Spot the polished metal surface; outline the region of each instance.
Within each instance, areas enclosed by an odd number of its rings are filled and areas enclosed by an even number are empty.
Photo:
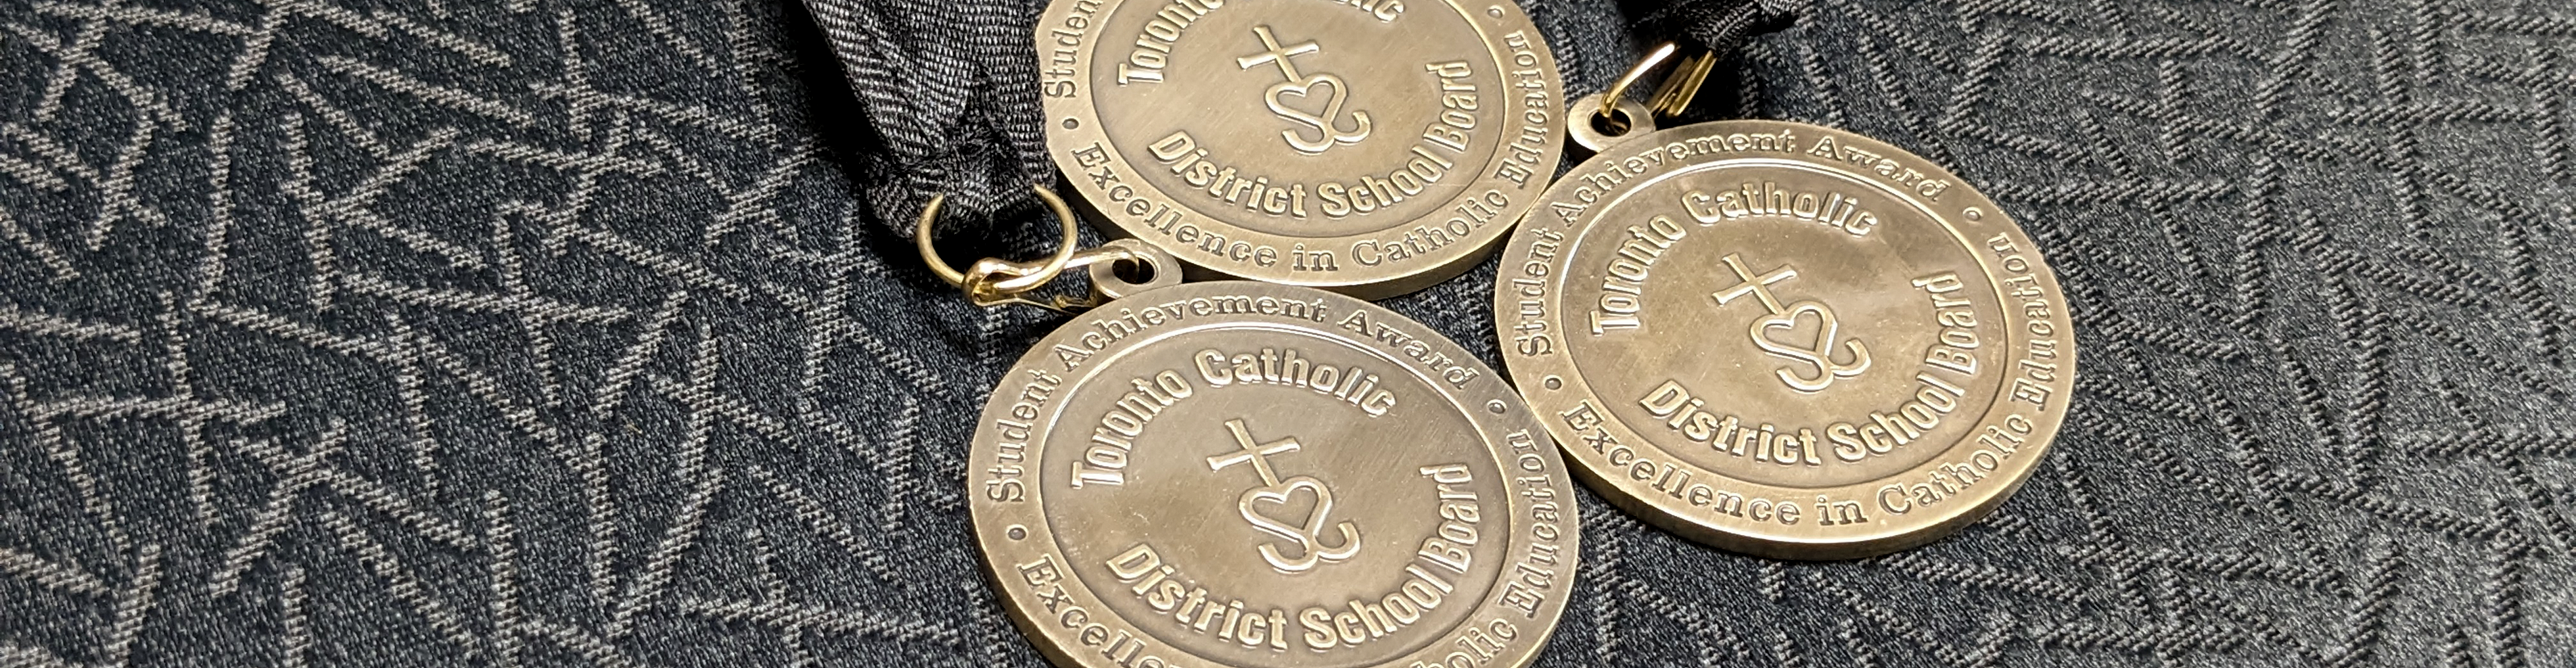
[[[1571,474],[1539,421],[1497,374],[1431,329],[1366,302],[1316,289],[1226,280],[1146,290],[1085,313],[1038,342],[1001,381],[985,408],[972,446],[968,484],[976,533],[1004,604],[1024,632],[1059,666],[1095,668],[1162,666],[1524,666],[1543,646],[1570,595],[1579,542]]]
[[[1565,119],[1555,63],[1538,31],[1511,1],[1327,0],[1264,2],[1213,0],[1056,0],[1036,29],[1049,152],[1106,230],[1160,246],[1206,274],[1324,288],[1371,299],[1409,292],[1454,275],[1486,255],[1554,174]]]
[[[1991,202],[1942,168],[1884,143],[1833,129],[1780,121],[1731,121],[1684,126],[1624,140],[1577,167],[1546,194],[1507,246],[1496,284],[1496,323],[1507,365],[1517,384],[1594,487],[1625,507],[1678,533],[1730,549],[1782,558],[1829,559],[1882,553],[1930,541],[1985,515],[2021,484],[2042,458],[2072,399],[2076,348],[2063,294],[2030,238]]]

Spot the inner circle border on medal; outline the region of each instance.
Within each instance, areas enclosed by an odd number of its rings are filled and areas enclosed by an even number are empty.
[[[1902,149],[1856,133],[1791,121],[1733,119],[1665,129],[1616,144],[1574,168],[1539,199],[1504,248],[1493,295],[1495,326],[1506,368],[1586,482],[1622,508],[1668,530],[1710,545],[1759,556],[1798,559],[1844,559],[1884,554],[1934,541],[1984,517],[2017,491],[2052,448],[2072,402],[2079,348],[2063,288],[2029,235],[1988,198],[1942,166]],[[1611,415],[1562,343],[1549,355],[1526,355],[1511,345],[1513,318],[1521,300],[1509,281],[1526,275],[1540,230],[1557,230],[1565,235],[1543,278],[1546,332],[1565,338],[1580,335],[1566,327],[1565,285],[1581,236],[1618,202],[1646,185],[1679,175],[1750,163],[1813,169],[1892,196],[1943,226],[1974,260],[2001,311],[2007,347],[1999,373],[2018,372],[2017,360],[2028,359],[2032,322],[2045,321],[2059,339],[2057,379],[2049,383],[2049,402],[2027,417],[2034,425],[2025,444],[1987,475],[2006,480],[1953,494],[1929,515],[1920,507],[1891,522],[1877,503],[1877,489],[1916,482],[1946,464],[1973,465],[1975,436],[2015,414],[2009,402],[2015,384],[2007,376],[1965,435],[1919,465],[1859,483],[1807,488],[1750,483],[1672,456],[1672,451]],[[1729,515],[1654,489],[1655,474],[1640,482],[1631,473],[1640,462],[1678,467],[1715,490],[1807,505],[1820,494],[1862,503],[1870,519],[1850,531],[1820,530],[1813,520],[1791,527]],[[1841,155],[1824,162],[1809,154],[1819,137],[1862,149],[1948,184],[1946,201],[1930,200],[1849,166]],[[1785,154],[1729,150],[1707,159],[1648,159],[1649,154],[1689,149],[1688,139],[1785,130],[1810,138],[1792,141]],[[2000,262],[1985,243],[2000,233],[2028,261],[2050,307],[2048,318],[2031,318],[2004,286]],[[1554,206],[1587,186],[1582,176],[1615,161],[1624,167],[1632,160],[1647,166],[1620,183],[1621,193],[1589,203],[1572,219],[1553,214]],[[1601,430],[1639,453],[1627,466],[1611,466],[1605,453],[1592,453],[1564,415],[1589,399],[1601,414]]]
[[[1097,186],[1073,151],[1084,146],[1114,147],[1102,126],[1091,84],[1102,19],[1129,4],[1154,0],[1098,0],[1099,9],[1089,13],[1072,63],[1059,66],[1050,61],[1057,49],[1050,32],[1067,25],[1075,7],[1091,0],[1052,0],[1041,17],[1035,31],[1047,153],[1086,204],[1094,225],[1115,236],[1140,238],[1178,257],[1197,277],[1245,279],[1323,289],[1367,299],[1387,298],[1420,290],[1463,273],[1491,251],[1539,200],[1561,164],[1565,122],[1563,83],[1546,38],[1514,0],[1467,2],[1444,0],[1425,4],[1449,8],[1477,32],[1500,85],[1495,96],[1504,111],[1501,131],[1494,134],[1494,155],[1473,171],[1476,178],[1425,217],[1404,220],[1373,231],[1341,236],[1301,237],[1262,232],[1214,218],[1140,178],[1134,164],[1115,149],[1104,151],[1130,195],[1115,199],[1115,188]],[[1369,269],[1349,257],[1353,245],[1414,226],[1435,224],[1487,189],[1503,192],[1510,202],[1459,242],[1405,260],[1400,269],[1389,263]],[[1186,224],[1277,251],[1275,266],[1261,267],[1252,259],[1217,256],[1128,221],[1152,214],[1156,202],[1180,214],[1173,227]],[[1516,31],[1527,35],[1548,103],[1534,107],[1523,102],[1524,90],[1512,84],[1513,56],[1502,37]],[[1516,182],[1494,175],[1509,158],[1510,140],[1533,131],[1548,139],[1525,181]],[[1296,271],[1286,253],[1298,243],[1344,255],[1332,280],[1313,280],[1314,271]],[[1073,92],[1063,96],[1049,95],[1047,70],[1059,67],[1072,71]],[[1131,200],[1149,203],[1146,214],[1133,214],[1123,210]],[[1545,115],[1534,124],[1530,115]]]
[[[1167,662],[1179,658],[1185,667],[1232,665],[1190,652],[1117,615],[1073,570],[1045,512],[1044,473],[1033,464],[1043,461],[1046,441],[1068,401],[1062,400],[1112,360],[1142,346],[1190,331],[1245,326],[1276,330],[1310,328],[1340,338],[1422,380],[1474,425],[1501,478],[1508,523],[1497,584],[1507,579],[1539,540],[1533,514],[1538,502],[1518,492],[1519,475],[1545,474],[1559,507],[1557,564],[1549,569],[1553,585],[1531,619],[1504,603],[1507,587],[1496,586],[1474,604],[1466,620],[1417,648],[1370,666],[1391,668],[1419,661],[1439,666],[1473,637],[1492,640],[1498,649],[1487,656],[1470,655],[1475,665],[1514,668],[1531,665],[1554,632],[1570,597],[1581,548],[1580,512],[1572,478],[1580,473],[1566,463],[1547,430],[1503,377],[1437,331],[1383,307],[1325,290],[1245,281],[1211,281],[1160,289],[1136,296],[1166,303],[1204,297],[1236,296],[1306,302],[1319,298],[1341,309],[1321,322],[1255,313],[1209,315],[1209,322],[1171,325],[1168,332],[1136,332],[1091,352],[1080,369],[1048,372],[1063,378],[1035,419],[1019,420],[1010,414],[1030,371],[1063,366],[1054,353],[1057,345],[1079,346],[1101,311],[1078,316],[1039,340],[1004,374],[981,412],[967,461],[968,507],[987,575],[1016,626],[1058,667],[1124,668],[1100,649],[1120,632],[1159,645]],[[1355,308],[1369,310],[1372,323],[1412,330],[1412,339],[1483,372],[1461,389],[1407,361],[1402,349],[1375,336],[1352,336],[1337,323]],[[1025,497],[1014,504],[989,499],[978,480],[1001,464],[996,422],[1007,419],[1030,424],[1022,458]],[[1021,567],[1043,557],[1060,570],[1066,606],[1102,613],[1075,624],[1063,623],[1069,614],[1047,609],[1047,598],[1018,576]],[[1527,433],[1543,466],[1535,472],[1522,467],[1507,442],[1513,432]],[[1084,635],[1093,627],[1104,630],[1099,643],[1084,643]],[[1493,631],[1498,624],[1511,630],[1508,637]],[[1291,657],[1308,654],[1293,648]]]

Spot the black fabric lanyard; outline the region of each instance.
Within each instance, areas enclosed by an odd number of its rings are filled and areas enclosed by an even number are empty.
[[[1030,206],[1029,183],[1053,183],[1058,176],[1045,152],[1032,27],[1046,4],[1041,0],[999,0],[961,3],[942,0],[804,0],[838,58],[859,111],[857,178],[882,226],[908,237],[910,216],[934,193],[947,193],[948,215],[975,219]],[[1636,43],[1674,41],[1731,56],[1753,35],[1785,25],[1795,6],[1746,0],[1618,0],[1616,7],[1594,7],[1579,0],[1521,0],[1531,13],[1613,11],[1636,18],[1625,23]],[[1618,51],[1621,46],[1551,34],[1550,42],[1583,50]],[[1613,70],[1625,68],[1631,54],[1585,54],[1614,61]],[[1583,56],[1559,53],[1560,63]]]
[[[1656,0],[1621,0],[1622,11],[1633,18],[1630,25],[1641,46],[1649,48],[1658,43],[1671,42],[1682,46],[1685,50],[1718,54],[1722,72],[1731,72],[1745,44],[1753,37],[1786,27],[1793,22],[1799,9],[1793,0],[1686,0],[1679,2],[1663,2]],[[1685,123],[1711,119],[1734,106],[1727,104],[1697,104],[1679,120]],[[1722,81],[1733,78],[1726,74],[1712,74],[1713,80]],[[1732,90],[1732,85],[1718,85],[1716,90]],[[1642,95],[1643,91],[1632,91],[1631,96]]]
[[[1681,2],[1666,2],[1659,0],[1621,0],[1621,9],[1632,18],[1631,27],[1643,43],[1672,41],[1714,52],[1730,60],[1749,38],[1784,26],[1797,13],[1795,5],[1785,2],[1758,2],[1754,0],[1685,0]]]

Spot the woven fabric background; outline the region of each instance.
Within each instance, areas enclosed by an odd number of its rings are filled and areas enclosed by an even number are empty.
[[[1033,3],[524,0],[0,0],[0,666],[1039,666],[983,581],[963,506],[963,446],[986,390],[1031,339],[1060,322],[1041,313],[974,309],[920,268],[900,230],[932,189],[959,192],[952,256],[1034,253],[1046,226],[1017,189],[1043,174],[1028,89]],[[2565,666],[2576,656],[2576,371],[2569,367],[2576,256],[2576,10],[2546,2],[1814,0],[1735,62],[1734,113],[1846,126],[1944,162],[2005,205],[2042,243],[2075,303],[2085,367],[2069,428],[2033,481],[1995,516],[1931,547],[1855,563],[1783,564],[1720,553],[1654,530],[1586,495],[1580,581],[1544,666]],[[1635,54],[1614,3],[1532,2],[1576,94],[1598,89]],[[1391,305],[1491,357],[1487,267]]]

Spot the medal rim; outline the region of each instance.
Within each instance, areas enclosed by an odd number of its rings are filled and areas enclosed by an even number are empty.
[[[1468,629],[1483,620],[1514,619],[1519,611],[1501,603],[1511,568],[1535,541],[1527,518],[1536,504],[1515,491],[1511,447],[1483,435],[1525,431],[1536,443],[1560,506],[1559,564],[1549,570],[1558,586],[1540,604],[1536,619],[1514,622],[1540,627],[1517,631],[1533,635],[1525,645],[1519,636],[1500,642],[1502,649],[1479,666],[1522,668],[1533,664],[1551,640],[1570,599],[1580,563],[1581,512],[1572,480],[1580,475],[1569,465],[1542,421],[1504,377],[1442,333],[1400,313],[1354,297],[1315,288],[1250,281],[1208,281],[1161,288],[1131,297],[1189,298],[1234,295],[1304,300],[1319,298],[1345,308],[1340,318],[1359,306],[1371,311],[1371,320],[1412,328],[1429,347],[1484,372],[1465,389],[1449,386],[1409,364],[1401,365],[1475,425],[1484,451],[1493,461],[1504,498],[1507,541],[1497,556],[1504,560],[1491,589],[1473,603],[1463,622],[1442,631],[1429,642],[1364,668],[1395,668],[1425,652],[1462,642]],[[976,487],[980,472],[999,464],[996,420],[1009,418],[1015,396],[1001,393],[1011,379],[1059,362],[1049,354],[1057,344],[1078,344],[1090,314],[1078,315],[1037,340],[1003,375],[980,413],[966,463],[967,504],[985,579],[1014,625],[1054,665],[1066,668],[1123,668],[1113,660],[1087,658],[1079,633],[1031,616],[1030,607],[1044,605],[1032,588],[1011,585],[1017,564],[1007,563],[1008,545],[1026,544],[1022,552],[1051,558],[1064,573],[1059,581],[1075,606],[1093,611],[1158,644],[1183,661],[1209,666],[1237,665],[1199,655],[1122,616],[1075,573],[1046,513],[1038,474],[1031,474],[1021,505],[1035,509],[1033,520],[1015,523]],[[1091,353],[1096,357],[1125,352],[1187,332],[1230,325],[1311,327],[1348,345],[1380,355],[1401,354],[1343,333],[1336,324],[1294,321],[1256,313],[1209,316],[1209,321],[1155,333],[1138,332]],[[1061,400],[1030,422],[1026,461],[1042,460],[1045,439],[1055,428],[1040,423],[1063,412]],[[1477,412],[1478,398],[1506,404],[1501,414]],[[1071,393],[1075,371],[1060,372],[1068,381],[1055,392]],[[1023,529],[1025,538],[1013,539],[1006,534],[1011,527]],[[1312,654],[1291,648],[1291,657]]]
[[[1984,518],[2019,491],[2045,460],[2072,409],[2080,350],[2067,296],[2045,256],[2018,221],[1945,166],[1874,138],[1840,129],[1787,120],[1725,120],[1661,129],[1616,143],[1580,163],[1538,198],[1520,223],[1526,229],[1583,180],[1572,177],[1665,148],[1676,139],[1785,129],[1831,138],[1918,166],[1927,178],[1946,179],[1961,198],[1937,206],[1834,162],[1818,161],[1802,147],[1791,152],[1794,161],[1891,194],[1930,217],[1964,246],[1984,280],[1980,288],[1999,291],[2000,277],[1959,222],[1961,210],[1978,209],[1987,217],[1974,224],[1994,228],[2018,245],[2034,267],[2033,274],[2057,306],[2048,318],[2030,319],[1999,293],[2005,337],[2011,346],[2028,346],[2027,324],[2044,319],[2062,333],[2063,400],[2034,412],[2029,441],[1988,477],[2009,476],[2003,483],[1952,496],[1939,510],[1924,520],[1874,521],[1872,530],[1829,536],[1808,535],[1808,523],[1799,532],[1759,531],[1757,521],[1725,516],[1738,527],[1717,520],[1723,514],[1693,506],[1627,474],[1628,466],[1609,466],[1606,455],[1589,454],[1557,413],[1590,401],[1603,411],[1603,427],[1622,443],[1653,459],[1727,483],[1729,491],[1800,502],[1817,493],[1852,492],[1851,501],[1870,502],[1869,490],[1917,479],[1973,445],[1978,428],[1999,422],[2011,384],[2000,385],[1963,436],[1915,466],[1857,482],[1804,488],[1750,482],[1672,455],[1674,451],[1607,412],[1608,400],[1596,393],[1573,360],[1570,345],[1560,345],[1558,354],[1536,358],[1499,345],[1505,367],[1587,485],[1622,509],[1661,528],[1708,545],[1762,557],[1801,560],[1839,560],[1881,555],[1934,542]],[[1546,310],[1540,321],[1566,341],[1564,278],[1578,254],[1571,241],[1597,224],[1619,195],[1606,197],[1564,230],[1569,249],[1548,262]],[[1510,290],[1506,271],[1530,263],[1536,237],[1516,231],[1505,245],[1493,292],[1494,324],[1498,342],[1513,339],[1510,318],[1521,298]],[[1670,165],[1659,163],[1632,178],[1630,190],[1712,163],[1735,160],[1784,160],[1773,154],[1727,154]],[[1549,389],[1533,381],[1548,376],[1560,377],[1563,388]]]
[[[1095,30],[1075,52],[1074,62],[1063,66],[1077,73],[1078,83],[1069,96],[1041,95],[1042,126],[1048,157],[1076,192],[1091,223],[1107,235],[1143,240],[1179,258],[1193,279],[1248,280],[1321,289],[1365,299],[1380,299],[1416,292],[1459,275],[1495,252],[1523,214],[1541,201],[1564,157],[1552,142],[1530,168],[1530,183],[1515,184],[1491,173],[1507,160],[1509,139],[1531,131],[1526,112],[1542,111],[1548,115],[1537,131],[1549,138],[1563,137],[1566,124],[1562,78],[1546,36],[1515,0],[1491,0],[1490,6],[1504,11],[1488,26],[1458,0],[1441,0],[1437,5],[1451,10],[1475,33],[1502,86],[1496,92],[1500,102],[1517,101],[1508,73],[1514,68],[1501,36],[1517,30],[1529,35],[1549,105],[1545,110],[1505,103],[1492,157],[1473,170],[1475,177],[1431,213],[1364,232],[1329,237],[1300,237],[1259,231],[1184,205],[1181,198],[1140,178],[1127,186],[1169,204],[1181,217],[1173,225],[1192,224],[1234,240],[1251,241],[1284,250],[1301,243],[1347,254],[1350,245],[1416,226],[1433,224],[1483,186],[1503,191],[1517,200],[1455,243],[1423,254],[1405,270],[1369,269],[1352,261],[1323,281],[1290,267],[1284,257],[1278,266],[1263,268],[1244,261],[1227,267],[1202,257],[1196,245],[1187,247],[1142,227],[1132,228],[1105,206],[1109,193],[1083,177],[1088,172],[1066,149],[1096,143],[1107,148],[1111,166],[1129,175],[1141,174],[1104,131],[1091,77],[1102,35]],[[1076,4],[1092,0],[1050,0],[1033,33],[1042,71],[1051,50],[1050,30],[1063,24]],[[1133,0],[1098,0],[1094,17],[1111,14]]]

